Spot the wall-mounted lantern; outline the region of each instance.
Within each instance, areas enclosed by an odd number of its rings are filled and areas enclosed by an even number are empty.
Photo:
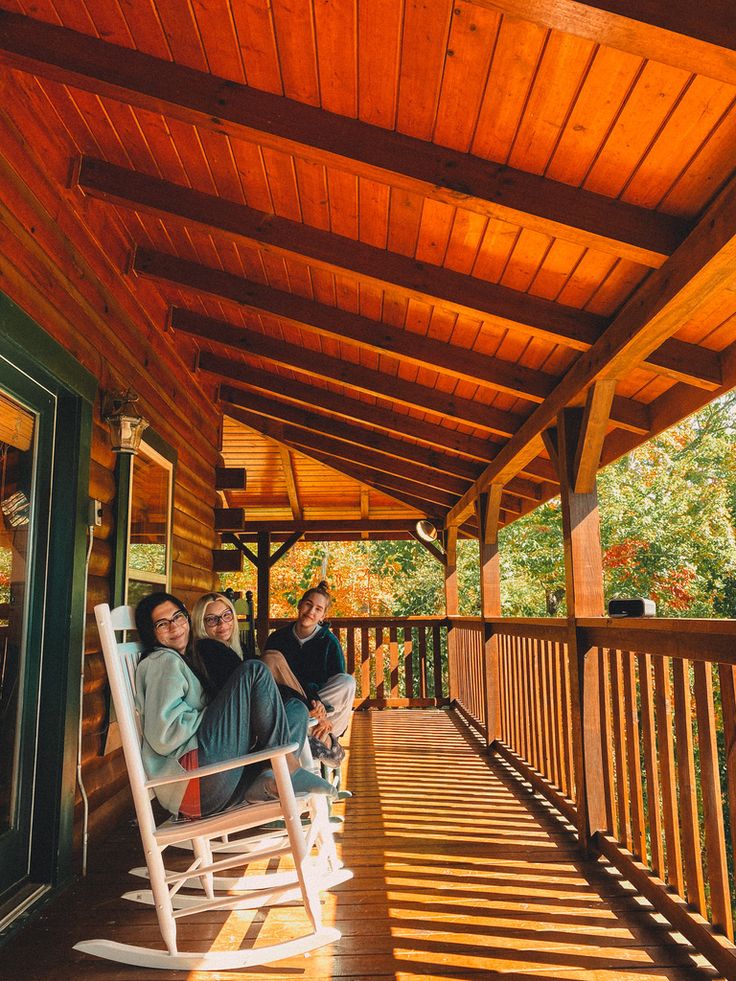
[[[115,453],[130,454],[136,454],[139,448],[142,434],[149,424],[136,409],[135,404],[140,396],[131,388],[126,391],[107,393],[103,403],[102,417],[108,426],[112,448]]]

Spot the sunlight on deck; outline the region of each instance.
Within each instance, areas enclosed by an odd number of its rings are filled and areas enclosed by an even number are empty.
[[[346,820],[338,829],[338,850],[355,877],[323,895],[323,922],[342,931],[342,940],[309,954],[247,971],[164,975],[191,981],[281,981],[285,979],[367,981],[383,977],[394,981],[503,978],[507,981],[615,981],[714,981],[713,971],[698,969],[704,964],[632,890],[601,863],[580,859],[569,826],[523,784],[500,758],[486,758],[462,724],[445,710],[401,710],[357,713],[353,719],[344,783],[356,796],[335,808]],[[100,871],[98,883],[81,882],[49,918],[44,930],[55,944],[31,948],[31,937],[15,950],[15,964],[33,966],[22,974],[27,981],[59,981],[73,976],[81,981],[140,981],[146,972],[118,967],[72,951],[73,933],[145,938],[157,943],[153,911],[122,902],[131,855],[139,862],[139,844],[128,834],[109,871]],[[213,914],[199,922],[181,921],[181,943],[191,948],[258,946],[307,932],[305,910],[294,904],[270,909]]]

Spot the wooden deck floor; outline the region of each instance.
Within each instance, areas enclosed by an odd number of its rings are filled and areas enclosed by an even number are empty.
[[[119,896],[132,885],[125,870],[140,861],[137,836],[128,828],[90,856],[90,874],[71,888],[0,952],[0,978],[16,981],[44,981],[190,978],[269,979],[485,979],[502,976],[510,981],[563,978],[572,981],[703,981],[717,977],[646,910],[648,906],[598,863],[579,860],[569,831],[500,761],[483,757],[460,723],[446,711],[398,711],[356,713],[351,733],[346,782],[356,796],[344,805],[345,823],[339,836],[342,855],[355,877],[324,898],[325,921],[339,926],[342,940],[309,956],[254,970],[215,975],[144,971],[99,961],[71,950],[74,941],[95,936],[152,944],[157,934],[153,912],[122,901]],[[236,945],[243,938],[265,941],[304,927],[303,911],[295,907],[256,912],[215,913],[205,925],[181,924],[182,942]]]

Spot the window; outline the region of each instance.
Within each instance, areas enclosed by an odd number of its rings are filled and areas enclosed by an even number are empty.
[[[130,483],[127,560],[126,602],[134,606],[143,596],[159,590],[167,590],[169,586],[171,557],[172,463],[146,443],[142,444],[139,452],[132,460]]]

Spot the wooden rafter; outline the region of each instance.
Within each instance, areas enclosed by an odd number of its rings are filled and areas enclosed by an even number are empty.
[[[77,180],[84,191],[105,201],[153,214],[161,218],[174,218],[197,223],[213,234],[225,234],[240,241],[338,273],[347,271],[382,288],[399,289],[413,297],[432,304],[440,303],[458,313],[539,336],[581,351],[588,349],[605,327],[604,318],[439,267],[416,263],[412,259],[213,196],[90,158],[82,158]],[[715,386],[720,377],[717,357],[691,344],[667,342],[664,352],[651,352],[649,368],[698,384]],[[137,271],[155,276],[156,258],[163,274],[175,279],[176,270],[185,271],[189,279],[197,273],[196,265],[144,250],[136,260]],[[199,272],[199,290],[216,281],[223,290],[235,290],[234,300],[248,304],[251,295],[258,299],[254,284],[237,284],[226,274],[207,276],[203,282]]]
[[[417,510],[421,514],[438,514],[444,517],[451,505],[450,499],[444,502],[427,500],[427,496],[441,496],[435,493],[423,491],[424,497],[414,492],[414,486],[399,476],[367,470],[343,460],[336,460],[317,448],[298,447],[299,451],[337,472],[350,477],[393,498],[402,503]]]
[[[294,470],[292,463],[290,451],[288,447],[280,445],[279,450],[286,487],[292,513],[295,520],[301,520],[303,516],[302,508],[299,499]]]
[[[345,384],[367,394],[469,424],[481,429],[509,437],[521,424],[524,418],[517,414],[505,412],[473,400],[457,397],[417,383],[397,379],[391,375],[273,339],[267,335],[237,327],[181,308],[173,308],[170,324],[177,330],[224,345],[240,352],[285,366],[302,373]]]
[[[247,411],[315,433],[341,440],[353,446],[366,447],[412,464],[418,464],[449,475],[472,481],[478,474],[478,466],[464,459],[393,438],[383,434],[295,407],[284,402],[252,394],[247,394],[227,386],[220,386],[219,398],[229,406],[236,405]]]
[[[242,278],[170,255],[138,249],[132,265],[136,272],[194,290],[237,302],[249,306],[249,295],[252,284]],[[257,346],[263,351],[267,342],[260,339],[263,335],[217,321],[219,336],[214,336],[215,329],[205,316],[180,308],[173,308],[169,322],[175,328],[187,330],[191,333],[243,348],[242,338],[250,339],[250,347]],[[505,385],[497,384],[504,392],[538,403],[543,400],[542,391],[546,391],[555,380],[541,372],[522,369],[515,372],[494,366],[493,371],[497,377],[504,373]],[[617,397],[612,408],[611,419],[618,426],[643,434],[647,432],[649,423],[646,406],[634,400]],[[533,388],[533,393],[524,394],[523,385],[525,378]],[[435,370],[443,368],[428,359],[423,363]],[[491,381],[476,377],[473,381],[490,387]],[[384,324],[374,323],[375,332],[380,333],[384,328]],[[497,418],[498,410],[489,410],[489,417]],[[509,413],[507,426],[513,422],[514,414]],[[324,355],[311,357],[312,361],[324,359]],[[407,346],[413,336],[407,333]],[[516,423],[520,423],[521,417],[516,413]],[[292,347],[292,354],[301,349]],[[342,311],[334,311],[338,318]]]
[[[244,391],[266,392],[311,410],[323,410],[330,415],[372,426],[382,431],[412,438],[420,442],[446,449],[482,462],[490,462],[498,445],[442,426],[435,425],[363,400],[336,393],[331,390],[284,377],[271,373],[267,375],[244,362],[200,351],[196,366],[201,370],[246,387]]]
[[[657,0],[471,0],[476,5],[502,11],[508,15],[584,38],[651,60],[682,69],[694,75],[704,75],[736,86],[736,35],[733,6],[729,0],[708,0],[704,3],[662,3]]]
[[[65,29],[7,12],[0,13],[0,43],[3,61],[13,67],[229,135],[288,153],[293,153],[343,169],[346,165],[360,176],[494,218],[498,218],[657,268],[684,235],[681,221],[663,214],[653,216],[645,210],[595,193],[542,178],[470,156],[200,72]]]
[[[342,467],[342,460],[348,467],[354,464],[375,472],[375,478],[390,482],[401,481],[396,486],[402,486],[417,499],[427,500],[447,508],[451,507],[457,495],[468,483],[445,475],[438,476],[432,473],[429,468],[394,459],[366,448],[359,449],[349,444],[275,421],[234,406],[229,406],[227,411],[230,416],[271,439],[312,455],[317,452],[331,459],[333,467],[351,476],[351,471]]]
[[[597,378],[612,379],[622,376],[695,314],[714,292],[733,282],[736,265],[736,181],[731,181],[708,209],[683,244],[660,270],[654,271],[629,300],[596,345],[573,365],[553,394],[528,419],[475,484],[452,509],[449,520],[460,520],[472,510],[475,497],[491,483],[508,479],[537,455],[542,433],[565,407],[570,406]]]

